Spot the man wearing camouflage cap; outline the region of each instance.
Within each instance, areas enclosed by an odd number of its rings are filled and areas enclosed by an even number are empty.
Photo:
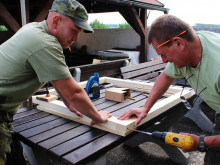
[[[75,41],[77,41],[78,35],[81,32],[94,32],[87,22],[88,18],[87,12],[83,6],[78,2],[74,0],[55,0],[46,20],[38,23],[36,22],[31,23],[24,26],[13,36],[7,41],[0,46],[0,64],[2,69],[0,71],[0,165],[13,163],[20,164],[25,164],[24,158],[21,158],[22,152],[19,148],[20,144],[14,139],[14,132],[11,124],[13,120],[13,115],[17,112],[19,105],[31,96],[48,81],[52,82],[53,85],[68,108],[82,118],[82,113],[92,119],[91,124],[102,122],[106,122],[111,115],[110,113],[103,111],[98,112],[83,89],[73,79],[65,62],[63,52],[63,48],[67,48]]]

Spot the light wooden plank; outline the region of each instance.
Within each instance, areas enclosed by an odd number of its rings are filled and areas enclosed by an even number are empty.
[[[102,77],[98,79],[100,84],[108,83],[115,84],[113,85],[122,88],[129,88],[129,89],[138,91],[143,92],[150,93],[151,90],[154,85],[154,83],[150,83],[142,82],[131,80],[127,80],[115,78],[106,77]],[[166,92],[164,95],[165,96],[169,96],[174,94],[182,90],[182,87],[178,86],[171,86]],[[87,87],[86,86],[87,81],[82,81],[84,82],[77,83],[83,88]],[[51,89],[49,90],[50,94],[54,95],[58,95],[55,89]]]
[[[37,104],[39,104],[39,106],[37,106],[37,109],[62,117],[66,118],[70,120],[74,121],[87,125],[90,123],[91,119],[86,116],[85,115],[81,118],[77,116],[66,107],[63,102],[58,100],[50,102],[50,103],[39,100],[38,101],[34,95],[33,97],[33,102]],[[125,136],[125,131],[126,133],[128,123],[130,124],[136,120],[135,118],[131,119],[123,120],[118,120],[116,117],[112,116],[113,117],[109,118],[108,122],[104,123],[96,124],[92,126],[94,127],[103,130],[113,133],[123,136]],[[134,125],[133,127],[131,126],[129,130],[130,130],[134,129]]]
[[[70,111],[68,109],[62,101],[57,100],[50,102],[50,103],[39,100],[36,99],[36,96],[33,96],[33,102],[40,105],[37,108],[44,111],[75,121],[86,125],[89,125],[91,119],[85,116],[81,118],[80,118]],[[134,124],[136,120],[136,117],[127,119],[125,120],[119,120],[114,116],[112,116],[106,123],[102,123],[93,125],[93,127],[113,133],[123,136],[125,136],[131,132],[133,132],[131,130],[135,129]],[[139,126],[154,118],[162,113],[163,113],[180,102],[180,98],[181,88],[171,87],[171,92],[175,92],[176,93],[163,100],[156,103],[151,109],[146,118],[143,119],[139,125]],[[106,78],[102,78],[100,82],[105,83],[113,83],[114,85],[127,83],[126,84],[124,84],[130,88],[139,89],[140,87],[146,90],[146,89],[150,91],[153,85],[151,83],[147,83],[131,81],[127,80],[121,81],[121,79],[110,78],[104,77]],[[192,97],[191,96],[191,91],[187,89],[183,91],[182,95],[186,98]],[[82,82],[81,85],[85,85],[85,82]],[[137,86],[134,84],[138,84]]]
[[[131,80],[127,80],[114,78],[106,77],[105,82],[106,83],[111,83],[118,87],[128,88],[132,90],[136,90],[137,91],[150,93],[152,88],[154,85],[154,83],[150,83],[142,82]],[[168,96],[174,94],[175,94],[181,90],[183,88],[174,86],[172,87],[170,87],[166,92],[166,93]]]

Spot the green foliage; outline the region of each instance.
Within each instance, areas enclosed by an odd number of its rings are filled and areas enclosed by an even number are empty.
[[[220,28],[220,25],[216,24],[206,24],[198,23],[193,26],[194,27],[201,27],[214,28]]]
[[[126,28],[131,28],[130,24],[126,23],[122,23],[124,24],[119,24],[119,28],[125,29]]]
[[[4,25],[0,25],[0,31],[8,31],[8,30]]]
[[[94,29],[103,29],[110,28],[101,22],[99,22],[96,18],[94,21],[90,23],[90,26]]]
[[[116,24],[107,24],[107,25],[101,22],[99,22],[96,18],[94,21],[90,23],[90,26],[94,29],[103,29],[116,28],[120,28],[124,29],[128,28],[132,28],[128,23],[118,24],[120,25]]]

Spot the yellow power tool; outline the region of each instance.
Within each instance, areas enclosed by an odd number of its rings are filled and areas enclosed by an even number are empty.
[[[149,135],[151,135],[151,136],[164,142],[167,144],[168,144],[182,148],[189,149],[191,149],[193,147],[194,143],[194,141],[192,137],[188,136],[175,133],[167,132],[157,132],[159,131],[151,132],[153,133],[137,130],[133,130],[135,131]]]

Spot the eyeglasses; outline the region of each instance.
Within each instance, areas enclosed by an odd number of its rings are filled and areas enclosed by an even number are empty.
[[[170,42],[176,37],[178,37],[186,33],[188,31],[186,30],[185,30],[179,34],[164,42],[158,46],[156,47],[158,48]]]
[[[188,110],[192,109],[194,105],[196,102],[196,101],[201,93],[208,87],[203,88],[196,97],[193,102],[192,107],[190,104],[185,98],[184,96],[181,96],[183,91],[186,86],[186,84],[187,80],[193,76],[193,74],[190,76],[186,79],[185,78],[185,83],[181,92],[180,97],[181,101]]]

